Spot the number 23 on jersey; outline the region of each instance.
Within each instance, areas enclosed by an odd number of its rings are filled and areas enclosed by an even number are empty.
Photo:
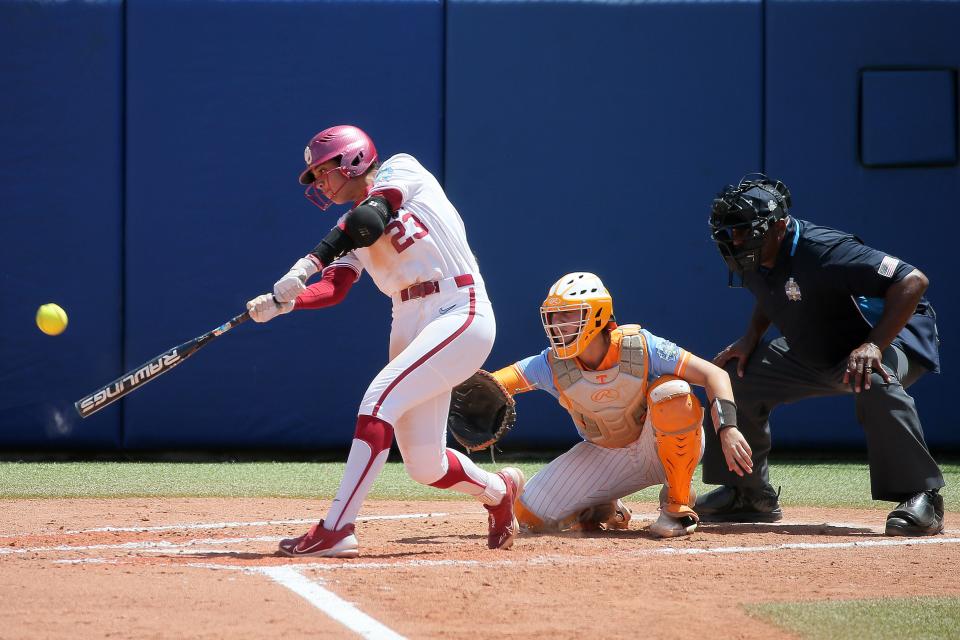
[[[401,211],[399,216],[385,227],[384,233],[388,235],[392,244],[398,253],[401,253],[414,244],[415,241],[428,235],[429,231],[423,223],[416,215],[411,212],[405,212]]]

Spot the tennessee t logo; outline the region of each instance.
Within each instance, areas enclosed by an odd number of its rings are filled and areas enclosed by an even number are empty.
[[[597,375],[596,378],[597,382],[601,384],[605,383],[605,382],[607,375],[605,374],[600,374],[602,375]]]

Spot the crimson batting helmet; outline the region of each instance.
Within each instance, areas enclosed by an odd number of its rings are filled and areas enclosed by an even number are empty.
[[[755,173],[743,177],[737,186],[728,185],[717,195],[712,204],[710,219],[711,235],[731,273],[756,270],[760,263],[760,256],[765,239],[773,223],[786,217],[792,204],[792,198],[789,190],[780,180],[772,180],[763,174]],[[734,244],[734,231],[746,231],[745,236],[739,244]]]
[[[307,167],[300,175],[299,182],[308,186],[305,193],[308,199],[323,210],[333,204],[314,186],[318,178],[313,172],[316,167],[333,159],[340,158],[339,166],[336,170],[348,179],[363,175],[378,159],[376,148],[371,138],[360,128],[349,125],[338,125],[319,132],[310,140],[304,151],[304,157]]]

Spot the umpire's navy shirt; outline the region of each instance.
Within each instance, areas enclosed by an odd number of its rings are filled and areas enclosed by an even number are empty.
[[[753,293],[761,310],[781,332],[794,356],[816,368],[831,368],[845,360],[854,349],[865,342],[872,327],[882,315],[885,294],[891,284],[904,278],[914,267],[892,256],[868,247],[856,236],[791,217],[774,268],[744,273],[744,286]],[[934,310],[923,298],[910,320],[893,342],[935,372],[939,371],[938,341]]]

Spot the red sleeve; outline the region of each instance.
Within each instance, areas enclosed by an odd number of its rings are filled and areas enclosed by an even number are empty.
[[[323,273],[321,280],[307,287],[305,291],[297,297],[294,309],[317,309],[338,304],[342,301],[357,278],[357,272],[347,266],[336,266],[326,269]]]

